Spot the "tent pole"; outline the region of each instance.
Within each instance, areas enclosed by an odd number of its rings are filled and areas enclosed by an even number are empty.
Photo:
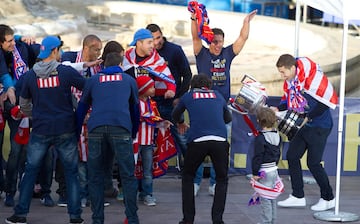
[[[295,41],[294,45],[295,47],[294,52],[294,56],[295,58],[299,56],[299,33],[300,25],[301,9],[300,0],[297,0],[296,3],[296,9],[295,26]]]
[[[338,139],[337,158],[336,181],[336,193],[335,198],[336,202],[335,207],[335,213],[332,211],[326,211],[314,213],[314,218],[325,221],[330,221],[347,222],[359,220],[359,216],[355,214],[344,212],[339,212],[339,205],[340,185],[340,181],[342,161],[342,144],[343,128],[344,106],[345,91],[346,71],[347,52],[348,28],[348,19],[344,18],[344,22],[342,46],[341,72],[340,83],[340,91],[339,107],[338,130]]]

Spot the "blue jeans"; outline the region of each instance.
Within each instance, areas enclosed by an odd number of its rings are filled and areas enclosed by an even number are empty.
[[[17,188],[17,183],[18,177],[21,177],[23,172],[24,172],[24,168],[26,157],[26,147],[17,143],[14,141],[14,137],[18,129],[19,123],[20,125],[20,120],[15,120],[11,118],[8,114],[5,114],[5,117],[8,122],[8,124],[10,131],[10,150],[6,168],[6,173],[5,190],[8,194],[15,195]]]
[[[79,161],[78,169],[79,175],[80,193],[80,199],[87,199],[88,197],[88,173],[87,162],[81,161]]]
[[[111,126],[99,126],[91,131],[89,134],[89,152],[87,166],[88,164],[88,174],[89,186],[88,186],[91,203],[92,215],[93,224],[104,224],[104,182],[106,169],[105,168],[105,163],[112,163],[112,161],[106,161],[106,151],[109,150],[114,151],[115,153],[119,168],[119,171],[122,183],[122,187],[124,195],[125,211],[129,224],[138,224],[139,222],[137,212],[138,209],[137,204],[137,181],[134,175],[135,165],[132,142],[131,135],[129,131],[121,127]]]
[[[152,173],[153,161],[153,146],[151,145],[140,145],[139,148],[139,152],[141,156],[142,165],[143,171],[143,177],[140,182],[141,182],[141,190],[140,197],[144,197],[147,195],[151,195],[152,197],[153,189],[153,177]]]
[[[78,156],[77,141],[75,132],[71,133],[64,133],[66,134],[48,136],[31,133],[27,151],[27,159],[25,168],[25,172],[20,184],[20,191],[19,202],[14,209],[17,216],[26,216],[29,211],[31,201],[35,182],[45,156],[49,148],[53,146],[56,150],[60,159],[64,166],[66,182],[66,186],[68,195],[68,205],[67,207],[70,218],[80,218],[82,211],[80,205],[78,171]]]
[[[196,172],[195,178],[194,179],[194,183],[198,184],[199,185],[200,185],[203,177],[204,165],[205,164],[201,163]],[[215,178],[215,171],[212,164],[211,163],[210,171],[209,186],[213,186],[216,183]]]

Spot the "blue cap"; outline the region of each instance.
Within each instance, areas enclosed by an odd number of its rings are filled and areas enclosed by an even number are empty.
[[[151,38],[153,38],[151,31],[147,29],[141,28],[143,29],[140,29],[135,32],[133,41],[130,44],[130,46],[135,46],[137,41],[140,40]]]
[[[60,46],[61,44],[61,42],[58,37],[54,36],[46,36],[42,41],[40,48],[40,53],[38,56],[38,58],[43,59],[48,58],[50,55],[52,50]]]

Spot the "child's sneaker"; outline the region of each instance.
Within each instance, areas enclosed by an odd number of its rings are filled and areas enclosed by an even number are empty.
[[[148,206],[155,206],[156,204],[156,199],[150,195],[146,195],[144,198],[144,204]]]

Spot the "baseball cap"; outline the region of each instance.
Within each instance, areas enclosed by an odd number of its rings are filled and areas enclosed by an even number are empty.
[[[46,36],[42,41],[40,48],[40,53],[37,58],[44,59],[50,56],[52,50],[60,46],[61,44],[61,42],[59,38],[55,36]]]
[[[151,38],[153,38],[151,31],[147,29],[142,28],[138,30],[137,30],[134,35],[133,41],[130,44],[130,46],[135,46],[137,41],[140,40]]]
[[[142,75],[144,76],[140,76],[136,78],[137,85],[138,87],[139,95],[141,95],[145,93],[149,88],[154,86],[154,82],[153,79],[148,76]]]

